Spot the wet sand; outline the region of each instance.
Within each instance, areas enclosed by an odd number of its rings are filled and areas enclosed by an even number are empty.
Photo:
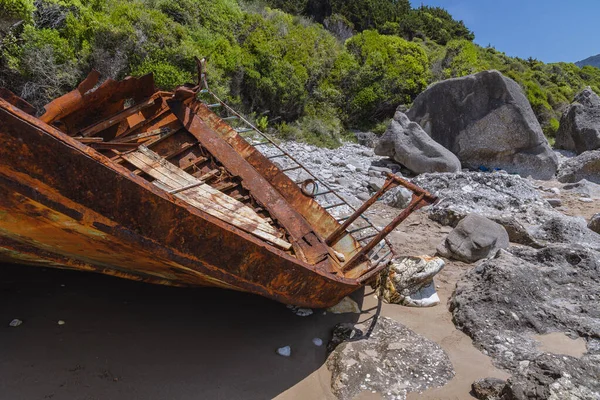
[[[311,341],[315,336],[327,341],[332,327],[338,322],[355,320],[357,316],[315,315],[303,318],[296,316],[282,305],[257,296],[212,288],[192,289],[170,288],[128,281],[96,274],[29,267],[0,265],[0,399],[22,400],[51,399],[271,399],[292,387],[323,365],[326,355],[325,345],[317,348]],[[275,354],[276,349],[285,345],[292,345],[292,356],[288,359]],[[8,327],[13,318],[24,320],[19,327]],[[58,326],[58,320],[64,320],[66,325]]]
[[[573,339],[569,338],[565,333],[559,332],[553,332],[553,333],[542,335],[533,335],[533,338],[540,343],[538,347],[540,351],[557,354],[562,354],[577,358],[582,357],[587,351],[587,343],[583,338]]]

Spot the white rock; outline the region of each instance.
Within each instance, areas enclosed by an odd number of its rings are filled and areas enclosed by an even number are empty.
[[[58,325],[65,325],[65,321],[61,320],[59,320],[58,323]]]
[[[10,327],[17,327],[21,325],[24,322],[19,319],[13,319],[9,324]]]
[[[322,339],[318,338],[313,338],[312,343],[313,341],[313,344],[319,347],[322,346],[323,342]]]
[[[285,346],[277,349],[277,354],[278,354],[284,357],[290,357],[291,355],[291,347],[289,346]]]
[[[356,313],[361,313],[360,309],[357,303],[349,297],[345,297],[341,302],[334,306],[327,309],[327,311],[335,314]]]
[[[302,308],[295,306],[291,305],[287,305],[287,308],[291,310],[292,312],[298,316],[303,317],[309,316],[313,314],[313,310],[309,308]]]
[[[433,281],[431,284],[418,290],[417,292],[405,297],[402,302],[403,306],[414,307],[432,307],[440,304],[440,300],[435,288]]]

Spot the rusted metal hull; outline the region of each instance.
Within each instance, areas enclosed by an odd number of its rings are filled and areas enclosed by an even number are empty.
[[[33,108],[7,90],[0,91],[0,260],[28,264],[91,271],[158,284],[185,286],[214,286],[258,294],[288,304],[310,307],[329,307],[357,289],[384,267],[393,255],[393,250],[379,257],[386,236],[411,212],[436,200],[433,196],[403,180],[390,175],[384,189],[351,216],[338,220],[328,213],[328,207],[300,188],[286,173],[239,134],[243,131],[224,122],[231,116],[216,115],[210,106],[225,106],[229,112],[241,116],[220,101],[209,89],[200,70],[199,86],[181,86],[173,93],[155,91],[152,75],[118,81],[108,80],[96,88],[100,74],[93,72],[73,91],[49,103],[42,117],[32,117]],[[351,233],[364,231],[365,226],[347,230],[378,197],[397,184],[409,187],[417,195],[404,213],[380,232],[369,223],[365,228],[377,231],[369,236],[356,239]],[[199,99],[200,92],[209,93],[221,103],[210,105]],[[254,132],[264,135],[244,119]],[[360,244],[370,238],[375,238],[365,245]]]
[[[334,304],[361,286],[355,280],[320,273],[318,269],[266,244],[246,233],[169,196],[130,171],[115,163],[107,162],[103,156],[49,126],[41,125],[34,119],[0,99],[0,229],[0,258],[14,262],[93,271],[147,282],[187,286],[215,286],[254,293],[285,303],[311,307],[325,307]]]

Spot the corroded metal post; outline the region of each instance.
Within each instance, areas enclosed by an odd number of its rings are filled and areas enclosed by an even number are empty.
[[[341,238],[346,233],[346,229],[357,219],[384,194],[390,189],[398,185],[393,179],[388,178],[385,183],[377,193],[366,202],[358,209],[341,225],[329,236],[326,240],[327,245],[331,246],[338,242]]]

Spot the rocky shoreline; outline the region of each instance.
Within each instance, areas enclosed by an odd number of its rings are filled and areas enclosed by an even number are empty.
[[[432,222],[447,228],[447,235],[437,248],[437,255],[447,259],[451,269],[457,261],[470,266],[464,269],[448,302],[455,326],[471,337],[475,346],[512,376],[506,380],[491,379],[473,382],[472,395],[482,399],[600,399],[600,273],[600,151],[590,124],[600,128],[600,98],[586,90],[579,97],[584,105],[572,105],[580,112],[566,110],[564,126],[556,143],[564,148],[552,151],[519,87],[496,71],[434,84],[417,98],[411,110],[397,112],[387,131],[378,142],[369,134],[357,134],[360,141],[375,148],[348,143],[335,150],[322,149],[298,143],[281,143],[282,147],[355,206],[362,203],[382,186],[386,172],[407,178],[440,198],[439,202],[424,211]],[[393,359],[393,341],[381,342],[380,335],[364,335],[364,326],[358,328],[359,337],[337,347],[331,354],[327,365],[332,372],[332,389],[339,399],[351,399],[363,390],[372,389],[385,399],[405,398],[407,392],[424,390],[405,372],[397,371],[397,379],[407,379],[402,388],[381,383],[394,380],[385,353]],[[416,261],[410,264],[393,264],[379,285],[378,295],[387,302],[411,305],[411,296],[426,289],[435,291],[432,277],[444,267],[430,268]],[[578,357],[545,351],[535,335],[559,334],[585,344],[585,352]],[[412,196],[405,189],[397,189],[380,200],[382,207],[404,208]],[[396,334],[406,329],[383,320],[374,329],[388,330],[383,335],[403,340]],[[414,354],[402,355],[421,367],[419,345],[414,345]],[[582,123],[580,116],[582,107],[590,111]],[[410,254],[414,256],[436,256],[436,249],[427,254]],[[585,141],[576,135],[585,131]],[[444,382],[437,380],[433,386],[443,386]],[[442,363],[444,356],[432,357]]]

